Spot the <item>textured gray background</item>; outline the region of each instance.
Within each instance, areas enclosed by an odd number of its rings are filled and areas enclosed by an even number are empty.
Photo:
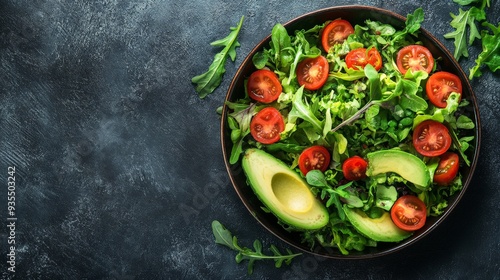
[[[7,167],[15,165],[17,184],[16,203],[17,279],[246,279],[246,264],[235,264],[233,251],[215,244],[210,227],[211,220],[218,219],[239,237],[242,244],[250,246],[255,237],[281,248],[288,247],[262,228],[243,206],[229,182],[223,163],[219,135],[219,118],[215,111],[222,103],[232,75],[253,46],[270,33],[274,23],[287,21],[306,12],[335,5],[362,4],[377,6],[405,15],[422,6],[426,17],[423,25],[451,50],[454,44],[441,36],[449,31],[450,12],[458,13],[458,6],[450,0],[418,1],[217,1],[196,0],[186,1],[134,0],[66,1],[0,0],[0,176],[0,208],[1,238],[0,275],[5,279],[13,279],[14,274],[6,272]],[[253,279],[444,279],[499,279],[500,271],[499,205],[500,197],[498,164],[500,75],[488,73],[472,82],[479,103],[483,133],[480,161],[472,183],[455,212],[427,237],[407,249],[386,257],[360,261],[323,260],[306,255],[297,258],[290,267],[275,269],[272,263],[256,263]],[[239,39],[241,46],[237,51],[237,60],[226,65],[227,71],[222,85],[205,100],[199,99],[190,81],[192,77],[205,71],[218,50],[208,44],[227,35],[230,27],[235,25],[243,14],[246,18]],[[500,22],[500,2],[494,0],[487,16],[493,22]],[[473,58],[459,61],[466,71],[473,65]],[[472,48],[471,57],[477,56],[479,48]]]

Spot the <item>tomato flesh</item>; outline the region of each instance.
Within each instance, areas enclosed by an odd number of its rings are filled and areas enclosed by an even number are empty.
[[[352,181],[361,179],[366,178],[367,161],[362,158],[358,156],[353,156],[344,161],[342,168],[343,174],[346,180]]]
[[[451,145],[452,140],[448,129],[445,125],[439,122],[432,120],[426,120],[417,125],[414,130],[412,138],[413,144],[417,152],[424,156],[432,157],[442,155],[448,150]]]
[[[263,103],[270,103],[277,100],[282,91],[282,87],[280,82],[276,74],[269,70],[265,69],[261,69],[256,71],[251,74],[248,80],[247,85],[247,90],[249,97],[256,101]]]
[[[426,220],[427,210],[425,203],[417,197],[412,195],[406,195],[399,198],[394,204],[391,209],[391,217],[393,221],[396,226],[403,230],[409,231],[413,231],[417,230],[421,228],[425,225]]]
[[[455,178],[458,173],[459,167],[459,156],[455,153],[451,152],[447,152],[440,156],[440,161],[436,170],[433,178],[433,182],[439,185],[445,186],[451,183]]]
[[[445,108],[447,105],[446,101],[451,93],[454,92],[462,94],[462,85],[461,81],[458,76],[448,72],[444,71],[440,71],[435,73],[430,76],[426,84],[426,93],[428,97],[430,102],[437,107],[441,108]]]
[[[250,130],[251,134],[255,140],[261,143],[266,144],[271,144],[276,142],[280,140],[280,134],[284,129],[284,121],[282,116],[278,110],[273,107],[266,107],[257,113],[252,119],[250,125]]]
[[[414,72],[420,70],[427,72],[429,74],[433,70],[434,64],[434,60],[432,55],[430,51],[426,47],[419,45],[410,45],[405,47],[404,47],[398,52],[397,57],[397,65],[400,72],[404,75],[410,69]]]
[[[330,154],[326,148],[322,146],[316,145],[318,146],[313,146],[306,149],[300,154],[298,162],[301,171],[304,176],[311,170],[321,170],[323,173],[327,169],[330,163]]]
[[[360,48],[351,51],[347,54],[345,60],[348,68],[355,69],[363,69],[367,64],[371,64],[378,72],[382,67],[382,58],[380,54],[376,48],[372,48],[368,50],[364,48]]]
[[[315,58],[307,58],[300,62],[297,67],[296,73],[299,85],[300,85],[309,90],[316,90],[320,88],[324,85],[327,80],[329,71],[329,66],[328,62],[326,58],[322,56],[319,56]]]
[[[328,52],[330,48],[334,45],[338,43],[342,43],[349,35],[354,33],[354,29],[352,25],[348,21],[340,19],[336,19],[329,23],[324,29],[322,35],[322,45],[325,51]]]

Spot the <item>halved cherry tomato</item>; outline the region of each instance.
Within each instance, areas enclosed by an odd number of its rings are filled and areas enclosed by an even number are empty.
[[[331,47],[337,43],[342,43],[350,34],[354,33],[354,29],[352,25],[348,21],[340,19],[336,19],[329,23],[324,29],[322,35],[322,46],[327,53]]]
[[[307,58],[303,60],[298,64],[296,72],[297,77],[299,85],[304,86],[304,88],[311,90],[316,90],[322,87],[327,80],[329,71],[329,66],[328,62],[326,58],[322,56],[319,56],[315,58]]]
[[[459,156],[455,153],[451,152],[447,152],[440,156],[440,161],[436,170],[434,174],[433,181],[435,183],[443,186],[447,185],[453,181],[457,174],[459,169]]]
[[[406,195],[399,198],[394,204],[391,209],[391,217],[393,221],[396,226],[403,230],[410,231],[414,231],[419,229],[423,227],[426,221],[427,210],[425,203],[416,196],[412,195]]]
[[[426,120],[417,125],[414,130],[413,135],[413,144],[417,152],[424,156],[430,157],[442,155],[448,150],[451,145],[452,140],[447,127],[443,124],[439,122],[432,120]]]
[[[345,179],[352,181],[361,179],[366,178],[367,161],[362,158],[358,156],[353,156],[344,161],[342,168]]]
[[[299,167],[303,175],[305,175],[311,170],[321,170],[323,173],[327,169],[330,163],[330,154],[326,148],[322,146],[316,145],[318,146],[313,146],[306,149],[300,154],[298,161]]]
[[[247,85],[247,90],[249,97],[256,101],[264,103],[270,103],[277,100],[282,91],[282,87],[280,82],[277,76],[274,72],[265,69],[261,69],[256,71],[251,74],[248,80]]]
[[[421,70],[425,71],[429,74],[433,70],[434,64],[434,60],[432,55],[430,51],[426,47],[419,45],[411,45],[404,47],[398,52],[396,61],[399,71],[404,75],[410,68],[413,71]]]
[[[380,54],[376,48],[373,47],[368,50],[364,48],[359,48],[351,51],[346,55],[345,60],[348,68],[357,69],[363,69],[367,64],[371,64],[378,72],[382,67],[382,58]]]
[[[266,107],[257,113],[252,119],[250,125],[250,130],[251,134],[255,140],[261,143],[266,144],[271,144],[276,142],[280,140],[280,134],[284,129],[284,123],[283,118],[281,114],[276,108],[272,107]]]
[[[431,103],[440,108],[445,108],[447,105],[446,101],[450,94],[453,92],[459,93],[461,97],[462,91],[462,84],[458,76],[448,72],[444,71],[440,71],[435,73],[430,76],[426,84],[426,92],[429,99]]]

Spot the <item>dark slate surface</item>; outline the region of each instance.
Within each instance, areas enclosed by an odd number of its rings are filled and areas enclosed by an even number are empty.
[[[214,243],[210,223],[217,218],[237,235],[247,247],[257,238],[282,248],[287,246],[262,228],[243,206],[229,182],[222,159],[219,135],[219,118],[215,111],[222,103],[231,77],[252,47],[268,34],[275,23],[284,22],[304,13],[333,5],[362,4],[377,6],[405,15],[422,6],[426,14],[425,27],[452,50],[453,43],[441,36],[449,31],[449,12],[458,12],[458,6],[450,0],[418,1],[212,1],[199,0],[189,1],[64,1],[3,0],[0,4],[0,190],[1,243],[0,274],[4,279],[88,279],[246,279],[246,264],[235,264],[233,252]],[[462,279],[500,279],[499,203],[500,197],[498,164],[500,84],[499,75],[488,73],[472,82],[480,106],[483,134],[480,161],[472,183],[455,212],[427,237],[409,248],[386,257],[360,261],[323,260],[307,254],[297,258],[290,267],[275,269],[272,263],[257,263],[252,279]],[[205,100],[199,99],[190,81],[192,77],[205,71],[218,50],[208,44],[225,36],[242,15],[246,15],[236,62],[227,64],[227,73],[221,86]],[[10,165],[16,167],[16,273],[8,272],[7,170]],[[487,16],[493,22],[500,22],[500,2],[494,0]],[[466,71],[473,65],[473,59],[459,61]],[[471,59],[477,55],[479,47],[471,49]]]

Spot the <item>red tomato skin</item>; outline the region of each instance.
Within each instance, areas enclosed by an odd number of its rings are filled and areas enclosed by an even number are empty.
[[[319,56],[315,58],[307,58],[301,61],[297,66],[296,73],[299,85],[300,85],[309,90],[316,90],[320,88],[324,85],[328,78],[329,68],[329,64],[327,60],[324,56]]]
[[[331,157],[329,151],[323,146],[316,145],[305,149],[300,155],[298,161],[299,167],[301,171],[304,176],[311,170],[315,170],[315,169],[319,170],[323,172],[327,170],[328,166],[329,166]]]
[[[452,141],[448,128],[443,124],[439,122],[432,120],[425,120],[416,126],[413,133],[412,138],[413,145],[418,153],[424,156],[431,157],[438,156],[444,154],[448,150],[451,145]]]
[[[419,45],[411,45],[403,47],[398,53],[396,62],[399,70],[404,76],[410,67],[413,71],[420,70],[424,70],[429,74],[433,70],[434,64],[434,60],[432,55],[430,51],[426,47]]]
[[[441,186],[446,186],[450,184],[455,178],[458,173],[459,169],[459,157],[457,153],[451,152],[447,152],[440,156],[440,161],[438,167],[434,173],[433,182]]]
[[[445,108],[447,105],[446,101],[449,96],[452,92],[456,92],[460,94],[461,98],[462,90],[462,85],[461,81],[459,77],[451,73],[445,71],[441,71],[435,73],[430,76],[426,84],[426,93],[428,97],[430,102],[437,107],[441,108]]]
[[[269,70],[265,69],[261,69],[256,71],[251,74],[248,80],[247,85],[247,91],[250,98],[258,102],[267,104],[277,100],[282,91],[282,87],[280,82],[276,74]]]
[[[345,160],[342,166],[342,169],[345,179],[352,181],[358,180],[366,178],[367,161],[359,156],[354,156]]]
[[[322,45],[326,53],[328,53],[330,48],[337,43],[342,43],[349,35],[354,33],[354,29],[350,22],[340,19],[336,19],[329,23],[324,29],[322,33]]]
[[[391,218],[396,226],[403,230],[408,231],[413,231],[417,230],[421,228],[425,225],[427,213],[427,209],[425,203],[416,196],[412,195],[405,195],[397,199],[391,209]]]
[[[280,134],[284,129],[284,122],[283,118],[281,114],[276,108],[272,107],[266,107],[257,113],[252,119],[250,125],[250,130],[251,134],[255,140],[263,144],[271,144],[276,142],[280,140]]]
[[[380,54],[377,49],[372,47],[370,50],[363,48],[356,49],[351,51],[346,55],[345,60],[348,68],[355,69],[363,69],[367,64],[371,64],[378,72],[382,67],[382,58]]]

